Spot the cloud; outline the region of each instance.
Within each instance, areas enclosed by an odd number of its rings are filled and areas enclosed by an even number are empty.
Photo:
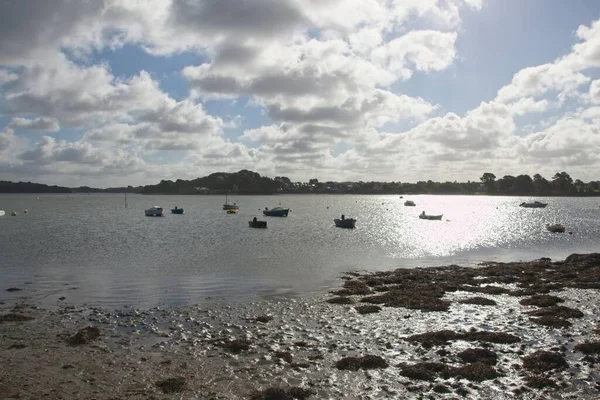
[[[409,78],[412,74],[411,67],[418,71],[439,71],[448,67],[454,60],[456,55],[455,44],[457,37],[455,32],[430,31],[412,31],[381,46],[373,50],[372,57],[376,62],[386,67],[386,69],[405,78]]]
[[[582,85],[590,81],[589,77],[583,74],[586,69],[600,66],[600,20],[597,20],[589,27],[583,25],[578,28],[576,34],[580,41],[573,46],[570,53],[557,59],[553,62],[533,67],[524,68],[515,74],[510,84],[500,89],[497,97],[498,101],[507,102],[515,100],[521,97],[538,97],[550,92],[557,92],[560,100],[571,95]]]
[[[596,104],[600,104],[600,80],[595,80],[590,84],[589,95],[590,97],[592,102]]]
[[[58,141],[51,137],[45,136],[32,148],[22,153],[19,158],[24,161],[27,168],[39,171],[45,169],[52,173],[60,173],[64,174],[75,173],[82,175],[98,175],[116,173],[124,173],[129,174],[142,172],[146,165],[142,159],[122,150],[116,149],[104,149],[95,147],[90,143],[82,140],[73,142],[63,141]]]
[[[600,21],[576,29],[573,46],[563,56],[521,69],[492,97],[467,112],[457,112],[439,91],[419,90],[420,85],[429,87],[432,75],[449,79],[462,68],[449,69],[460,59],[461,39],[473,40],[460,24],[463,10],[486,12],[483,0],[258,0],[250,2],[237,0],[153,0],[51,1],[32,0],[0,5],[0,100],[5,126],[0,126],[0,175],[15,177],[43,176],[67,180],[69,175],[91,177],[97,182],[114,182],[120,178],[150,183],[160,178],[190,178],[217,170],[253,169],[272,176],[284,173],[299,179],[314,176],[324,179],[447,179],[479,176],[482,169],[515,174],[514,167],[542,172],[552,164],[590,176],[599,164],[600,86],[595,69],[600,67]],[[137,46],[165,65],[179,65],[176,71],[150,67],[129,74],[107,54],[121,57]],[[182,52],[194,52],[196,64],[179,66],[188,56]],[[52,132],[40,138],[28,136],[25,130]],[[179,78],[189,87],[189,97],[182,93]]]
[[[185,136],[195,136],[199,138],[222,133],[222,120],[208,115],[202,105],[189,100],[176,101],[160,89],[158,84],[147,72],[142,71],[137,75],[125,80],[115,79],[105,65],[96,65],[88,67],[77,65],[63,58],[46,67],[37,66],[25,68],[5,97],[5,106],[11,114],[37,114],[46,116],[33,120],[14,118],[10,125],[15,128],[50,130],[56,130],[59,124],[79,128],[90,128],[93,132],[93,139],[99,141],[105,126],[110,130],[117,125],[133,127],[118,140],[121,144],[127,135],[126,141],[153,151],[168,148],[172,149],[189,147],[193,141]]]
[[[0,69],[0,86],[1,86],[16,79],[17,79],[18,75],[15,73],[8,71],[9,70]]]
[[[6,1],[0,8],[0,64],[11,65],[19,65],[36,61],[41,61],[45,58],[53,55],[58,47],[69,44],[74,45],[85,42],[89,42],[91,34],[95,33],[95,23],[102,14],[105,3],[104,1],[87,1],[65,0],[48,1],[44,0],[28,0],[26,1]]]
[[[8,125],[10,128],[17,129],[39,130],[40,131],[57,132],[60,128],[59,123],[56,118],[43,117],[39,117],[34,119],[30,119],[15,117],[11,121]]]

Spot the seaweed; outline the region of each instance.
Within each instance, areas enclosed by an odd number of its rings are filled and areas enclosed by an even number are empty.
[[[491,299],[490,299],[483,297],[473,297],[459,301],[462,304],[483,305],[497,305],[497,302]]]
[[[552,352],[544,351],[537,351],[523,358],[523,368],[531,371],[538,372],[544,372],[549,371],[555,369],[562,369],[568,367],[568,364],[564,358],[561,354]]]
[[[600,354],[600,341],[595,341],[597,342],[587,342],[575,345],[574,348],[575,351],[580,352],[587,355],[594,354]]]
[[[564,302],[564,299],[556,296],[541,294],[543,295],[534,295],[530,297],[520,300],[520,305],[529,305],[541,307],[551,307],[556,305],[559,303]]]
[[[376,305],[359,305],[361,306],[356,306],[355,308],[359,314],[377,313],[381,311],[381,307],[380,307]]]
[[[346,357],[341,359],[337,361],[335,365],[337,369],[344,370],[351,370],[356,371],[360,369],[370,369],[387,368],[388,364],[382,357],[373,355],[366,355],[362,357]]]
[[[163,393],[167,394],[176,393],[182,392],[184,390],[186,381],[184,377],[177,377],[175,378],[170,378],[160,381],[159,381],[154,384],[161,389]]]
[[[490,350],[481,348],[472,348],[462,351],[456,355],[465,363],[469,363],[480,362],[486,364],[495,365],[497,361],[498,357],[496,353]]]

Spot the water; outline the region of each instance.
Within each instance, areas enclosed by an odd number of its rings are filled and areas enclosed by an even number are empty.
[[[241,206],[239,214],[228,215],[221,208],[224,196],[154,196],[128,195],[128,209],[123,194],[29,195],[0,195],[0,207],[8,212],[0,220],[0,300],[16,296],[29,295],[38,300],[55,301],[64,295],[69,302],[108,306],[128,304],[147,306],[162,304],[178,305],[205,301],[208,296],[241,299],[302,295],[323,292],[337,285],[340,273],[351,270],[376,270],[403,267],[442,265],[451,263],[470,265],[486,260],[508,261],[543,257],[562,258],[572,253],[597,251],[600,234],[600,198],[549,198],[540,200],[550,204],[544,209],[525,209],[517,206],[526,198],[474,196],[391,196],[313,195],[248,196],[229,197]],[[176,206],[185,208],[185,215],[168,214],[162,218],[144,217],[143,209],[159,204],[168,209]],[[280,204],[292,209],[288,218],[263,217],[259,210]],[[349,230],[334,227],[333,220],[343,214],[357,219],[357,229]],[[572,234],[553,234],[545,231],[545,223],[562,222]],[[250,229],[247,222],[255,216],[268,221],[268,230]],[[430,214],[444,213],[442,221],[419,220],[417,215],[424,210]],[[416,201],[417,207],[404,207],[403,202],[409,198]],[[23,288],[23,292],[9,293],[4,290],[12,286]],[[14,210],[20,213],[15,217],[9,215]]]

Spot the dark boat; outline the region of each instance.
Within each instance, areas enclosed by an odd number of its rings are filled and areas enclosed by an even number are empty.
[[[258,221],[256,217],[252,219],[254,220],[247,222],[249,223],[249,227],[254,228],[267,228],[267,222],[265,221]]]
[[[271,209],[269,209],[265,207],[265,209],[262,213],[266,216],[287,217],[289,212],[289,208],[275,207]]]
[[[551,224],[553,225],[547,224],[546,228],[547,228],[548,231],[555,233],[564,233],[566,229],[562,224]]]
[[[538,201],[533,201],[535,202],[529,202],[531,203],[524,202],[520,204],[520,207],[529,208],[545,208],[547,205],[547,203],[542,203]]]
[[[174,214],[184,214],[184,210],[183,208],[179,208],[176,206],[175,208],[171,209],[171,213]]]
[[[349,229],[355,228],[356,220],[356,219],[351,218],[347,218],[343,215],[338,219],[334,219],[334,222],[336,227],[345,228],[351,228]]]
[[[426,211],[423,211],[419,216],[420,219],[433,220],[441,220],[443,215],[444,214],[436,215],[429,215],[424,212]]]

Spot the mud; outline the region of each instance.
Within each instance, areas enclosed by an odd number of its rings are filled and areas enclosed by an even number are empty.
[[[216,301],[210,304],[173,307],[103,309],[69,303],[69,299],[59,300],[51,307],[33,303],[27,289],[0,303],[0,398],[43,399],[93,398],[98,399],[399,399],[493,398],[498,399],[594,399],[600,396],[598,361],[600,314],[600,255],[574,255],[556,263],[548,259],[519,263],[489,263],[472,268],[454,266],[370,273],[352,272],[343,281],[342,295],[236,304]],[[530,318],[563,320],[570,324],[559,329],[534,323]],[[472,304],[473,295],[496,302],[496,306]],[[76,346],[69,343],[80,331],[86,340]],[[361,313],[362,307],[377,307],[379,312]],[[338,369],[337,363],[342,361],[351,368]]]

